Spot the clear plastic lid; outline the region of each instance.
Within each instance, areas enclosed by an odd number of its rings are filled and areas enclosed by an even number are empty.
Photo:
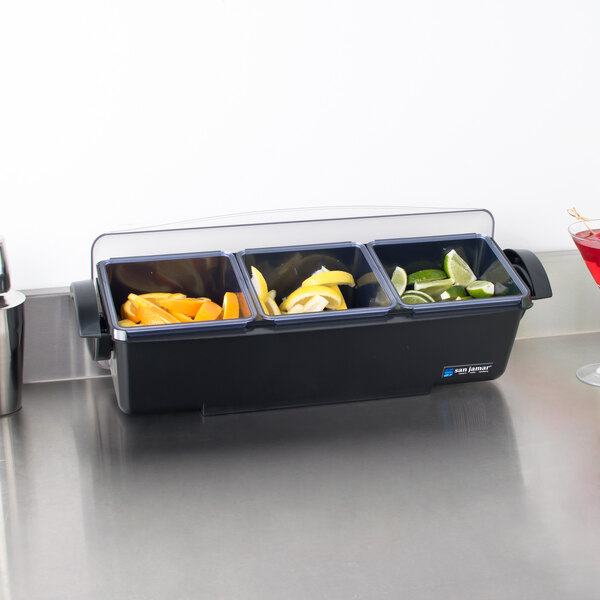
[[[372,240],[390,238],[408,238],[435,235],[455,235],[477,233],[493,237],[494,219],[490,212],[484,209],[445,209],[390,206],[351,206],[291,209],[232,214],[132,230],[106,233],[97,237],[91,248],[91,278],[95,278],[96,265],[101,261],[119,257],[221,251],[233,254],[246,248],[351,242],[366,244]]]

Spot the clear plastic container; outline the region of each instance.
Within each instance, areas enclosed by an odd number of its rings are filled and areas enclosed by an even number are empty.
[[[262,319],[279,324],[288,324],[312,320],[382,316],[387,314],[394,304],[388,291],[381,281],[373,258],[363,245],[349,242],[340,243],[248,249],[236,253],[257,311]],[[258,269],[265,279],[268,289],[276,292],[275,302],[279,305],[290,294],[300,286],[304,280],[323,267],[330,271],[340,270],[350,273],[354,278],[355,286],[341,285],[339,287],[348,309],[275,315],[266,313],[251,282],[251,267]]]
[[[478,234],[467,234],[459,236],[444,236],[379,240],[370,243],[366,246],[376,259],[384,277],[382,278],[389,292],[399,307],[413,311],[457,310],[505,304],[519,304],[525,308],[531,305],[530,290],[521,280],[504,254],[491,238]],[[426,269],[444,269],[444,255],[453,249],[468,263],[478,280],[491,281],[494,285],[494,296],[487,298],[478,298],[455,300],[448,300],[419,304],[410,304],[403,302],[391,280],[394,269],[399,265],[409,274]]]
[[[229,254],[221,252],[204,252],[206,253],[119,258],[102,261],[98,265],[98,277],[100,292],[103,297],[106,315],[116,340],[156,333],[164,336],[170,332],[185,333],[227,328],[242,328],[257,317],[256,311],[248,293],[248,289],[235,258]],[[189,297],[207,297],[221,306],[225,292],[233,292],[237,294],[240,307],[240,318],[146,326],[123,327],[118,324],[120,308],[130,293],[141,294],[150,292],[182,293]]]

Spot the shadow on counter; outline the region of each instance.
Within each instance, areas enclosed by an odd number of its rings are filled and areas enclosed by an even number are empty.
[[[189,458],[207,460],[212,456],[232,456],[275,451],[280,454],[312,449],[339,451],[344,446],[371,451],[403,452],[421,447],[439,447],[483,451],[504,456],[518,462],[510,415],[503,395],[493,382],[475,382],[435,388],[430,395],[206,417],[197,412],[189,412],[131,416],[122,413],[116,405],[111,380],[93,382],[93,398],[78,404],[74,415],[76,436],[83,456],[94,456],[100,460],[130,461],[136,463],[185,460]]]

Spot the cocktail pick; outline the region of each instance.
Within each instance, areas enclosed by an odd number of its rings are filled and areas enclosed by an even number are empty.
[[[587,222],[589,220],[586,218],[581,216],[575,208],[572,208],[567,210],[568,214],[578,220],[582,222],[583,222],[590,232],[592,234],[594,233],[590,226],[589,226]]]

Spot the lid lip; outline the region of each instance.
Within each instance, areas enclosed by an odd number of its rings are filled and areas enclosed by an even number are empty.
[[[489,242],[493,242],[493,238],[485,234],[473,232],[472,233],[458,234],[423,236],[377,239],[367,243],[366,247],[372,247],[376,245],[394,245],[422,243],[445,241],[461,241],[467,239],[483,239]]]
[[[101,268],[111,264],[117,263],[121,264],[126,263],[159,261],[182,260],[189,258],[198,258],[227,257],[233,260],[233,254],[219,250],[212,251],[193,252],[175,253],[169,253],[148,255],[113,257],[99,261],[96,266],[96,271],[99,271]]]
[[[346,248],[350,247],[359,249],[365,247],[365,244],[349,240],[343,241],[328,243],[326,242],[322,243],[294,245],[257,247],[245,248],[234,253],[235,256],[243,256],[247,254],[252,254],[283,253],[298,251],[305,251],[322,250]]]

